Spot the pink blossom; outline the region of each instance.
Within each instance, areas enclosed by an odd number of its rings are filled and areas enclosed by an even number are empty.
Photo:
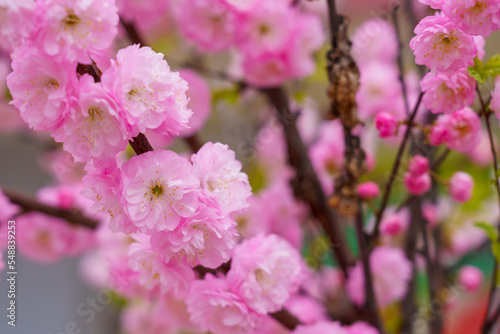
[[[356,100],[358,104],[358,109],[359,117],[363,120],[368,120],[382,112],[387,112],[391,113],[398,119],[406,117],[401,92],[401,86],[398,80],[398,72],[395,64],[377,63],[372,62],[365,65],[360,68],[360,87],[356,94]],[[391,129],[394,129],[392,124]]]
[[[18,217],[16,220],[17,238],[17,243],[23,255],[33,260],[43,263],[51,263],[69,255],[75,255],[85,249],[92,246],[92,242],[89,242],[90,232],[86,227],[76,227],[69,225],[66,221],[48,216],[38,213],[29,213]]]
[[[427,173],[417,176],[414,175],[407,171],[404,178],[404,183],[406,188],[410,194],[419,196],[430,190],[432,183],[431,176]]]
[[[258,4],[264,2],[261,0],[221,0],[221,3],[229,9],[238,13],[245,13],[249,11],[253,8]],[[274,2],[281,2],[287,4],[291,4],[293,0],[277,0]]]
[[[208,331],[222,334],[247,333],[258,326],[262,320],[262,316],[256,313],[248,307],[241,297],[231,291],[230,286],[225,279],[215,278],[212,274],[207,274],[204,280],[198,280],[193,283],[190,291],[186,300],[188,311],[191,315],[190,320],[199,326],[202,331]]]
[[[442,9],[442,7],[444,0],[418,0],[419,2],[423,4],[428,5],[432,8],[435,9]]]
[[[207,142],[197,153],[192,155],[191,159],[193,163],[193,173],[200,181],[202,189],[202,197],[219,209],[224,214],[232,213],[248,207],[247,199],[251,196],[251,188],[249,184],[247,175],[241,172],[242,165],[235,157],[234,151],[230,150],[228,146],[218,143]]]
[[[28,123],[30,127],[36,130],[46,130],[50,131],[55,129],[61,125],[68,115],[71,98],[77,84],[76,75],[75,76],[76,66],[66,63],[54,63],[53,59],[40,53],[36,48],[30,47],[21,47],[14,52],[12,56],[13,59],[12,64],[13,71],[7,76],[7,84],[14,100],[11,103],[20,110],[22,119]]]
[[[379,334],[379,333],[376,329],[369,325],[363,322],[358,321],[348,327],[347,328],[347,334]]]
[[[161,134],[178,135],[185,128],[192,113],[187,107],[187,101],[186,92],[188,87],[187,82],[183,80],[177,72],[172,72],[167,62],[163,59],[164,54],[154,52],[150,47],[140,47],[136,44],[118,51],[116,61],[112,61],[112,66],[102,74],[103,87],[110,92],[118,102],[125,114],[127,122],[133,127],[132,136],[136,136],[140,132],[144,132],[146,128],[153,129]]]
[[[500,76],[497,76],[495,80],[495,84],[494,89],[491,94],[492,95],[491,104],[491,109],[494,111],[497,118],[500,118]]]
[[[227,275],[228,284],[233,292],[241,296],[248,306],[257,312],[263,314],[280,310],[292,293],[296,292],[305,277],[302,259],[300,253],[285,240],[273,234],[267,236],[261,235],[245,240],[234,248],[231,267]]]
[[[134,225],[145,233],[167,230],[172,231],[179,225],[182,217],[192,217],[198,205],[197,192],[199,181],[192,172],[192,167],[189,162],[172,151],[157,150],[133,157],[122,166],[122,181],[123,193],[121,199],[124,210]]]
[[[195,71],[187,69],[183,69],[179,71],[180,76],[189,84],[189,89],[186,94],[189,101],[188,106],[193,113],[188,124],[189,128],[184,128],[181,132],[182,137],[188,137],[200,131],[204,126],[211,113],[211,93],[210,88],[206,80],[199,76]]]
[[[118,16],[114,0],[89,0],[84,2],[71,0],[42,0],[37,2],[36,14],[37,18],[37,30],[34,39],[35,43],[48,55],[60,61],[65,60],[71,62],[90,63],[92,56],[109,47],[117,32]]]
[[[297,317],[302,324],[308,325],[313,324],[320,321],[324,321],[328,320],[327,311],[321,302],[317,300],[307,296],[301,295],[294,295],[286,301],[285,307],[289,312]]]
[[[11,218],[20,211],[20,208],[16,205],[12,204],[0,188],[0,220],[1,224],[0,226],[3,225]],[[0,249],[1,247],[1,242],[0,244]]]
[[[372,181],[368,181],[363,183],[362,183],[357,186],[357,190],[360,197],[364,199],[371,199],[375,198],[379,196],[380,190],[379,185]]]
[[[414,176],[419,176],[423,174],[428,172],[429,168],[429,159],[420,155],[416,155],[414,156],[413,156],[409,163],[408,171]]]
[[[218,52],[226,50],[230,48],[234,41],[234,34],[236,29],[237,23],[235,16],[222,5],[220,0],[194,0],[190,1],[176,0],[172,0],[173,14],[179,29],[186,39],[193,42],[199,50],[206,52]]]
[[[425,93],[422,99],[423,104],[434,113],[450,113],[462,108],[472,105],[475,97],[476,81],[470,76],[465,68],[457,71],[446,73],[439,73],[435,74],[429,73],[422,79],[421,84],[422,89]]]
[[[296,334],[348,334],[347,330],[343,328],[339,322],[332,322],[322,321],[313,325],[303,326],[305,325],[300,325],[291,333]]]
[[[156,24],[163,18],[165,14],[170,8],[170,0],[151,0],[147,1],[125,0],[116,0],[116,4],[118,8],[120,16],[127,22],[133,23],[143,30],[143,29],[152,27]]]
[[[210,268],[216,268],[229,260],[233,247],[235,246],[238,235],[234,227],[236,225],[232,220],[227,217],[220,217],[210,208],[202,204],[197,212],[190,218],[183,218],[179,226],[174,231],[155,233],[151,238],[151,242],[154,249],[168,259],[175,257],[184,261],[191,267],[199,265]]]
[[[325,193],[330,194],[333,192],[333,180],[342,167],[345,146],[343,129],[339,120],[323,122],[319,129],[319,136],[318,141],[309,147],[309,154],[312,163],[321,181]]]
[[[459,271],[457,280],[460,285],[464,287],[467,292],[472,292],[477,290],[481,286],[484,276],[481,270],[476,267],[469,265],[467,265],[462,267]]]
[[[466,153],[471,161],[473,163],[482,167],[490,166],[492,162],[492,154],[490,146],[490,142],[488,132],[482,129],[479,142],[475,148]],[[495,148],[497,145],[497,140],[494,138]]]
[[[276,234],[286,239],[296,248],[300,250],[303,240],[303,231],[301,227],[301,222],[305,219],[306,209],[302,203],[296,200],[290,187],[287,179],[275,179],[271,185],[254,196],[249,198],[250,207],[241,214],[235,217],[238,223],[238,229],[244,238],[252,237],[260,233],[271,234]]]
[[[127,304],[121,316],[121,323],[127,334],[141,334],[139,333],[158,334],[169,333],[175,330],[171,324],[171,318],[168,313],[162,313],[157,303],[140,302],[140,303]]]
[[[188,291],[191,283],[194,279],[194,273],[191,268],[177,261],[165,261],[157,252],[152,249],[149,236],[137,234],[133,238],[137,241],[129,247],[129,265],[132,270],[138,273],[138,283],[154,293],[158,293],[165,294],[172,291],[176,294],[183,294]]]
[[[260,54],[268,52],[278,52],[285,48],[294,30],[295,23],[293,19],[296,13],[295,9],[288,4],[282,1],[256,1],[250,10],[239,16],[239,27],[236,31],[236,42],[239,49],[244,55]]]
[[[397,135],[397,131],[399,122],[396,116],[388,112],[382,112],[376,115],[375,122],[375,127],[379,130],[379,134],[381,138],[385,138]]]
[[[371,62],[380,62],[389,64],[393,64],[397,58],[398,50],[398,43],[396,33],[393,25],[379,18],[368,20],[358,27],[352,38],[352,54],[358,64],[362,66]]]
[[[410,212],[404,208],[398,211],[387,210],[390,211],[386,213],[381,221],[379,228],[381,235],[394,237],[395,236],[405,232],[409,226],[410,220]]]
[[[427,220],[428,224],[429,227],[432,228],[436,226],[439,222],[440,218],[438,205],[434,204],[433,203],[428,201],[424,201],[422,204],[422,211],[423,217]]]
[[[434,16],[429,16],[421,20],[414,31],[416,35],[410,42],[410,46],[414,53],[417,64],[427,66],[433,73],[440,72],[453,72],[467,66],[477,54],[477,47],[472,36],[461,31],[456,24],[446,17],[439,15]]]
[[[429,136],[429,140],[432,145],[438,145],[445,143],[449,149],[453,149],[461,153],[467,153],[476,147],[481,138],[481,127],[478,115],[470,108],[466,107],[466,108],[458,110],[453,113],[439,116],[435,124],[432,128]]]
[[[90,75],[86,74],[80,78],[79,87],[79,97],[78,102],[73,104],[72,116],[67,119],[60,128],[55,131],[52,135],[56,141],[63,142],[63,146],[65,150],[71,153],[77,162],[88,162],[92,160],[97,164],[102,163],[110,164],[105,162],[110,160],[114,163],[115,155],[126,148],[128,140],[132,138],[117,109],[117,105],[113,101],[111,97],[104,91],[100,83],[94,83],[94,79]]]
[[[470,174],[464,172],[458,171],[460,172],[455,172],[449,182],[449,190],[451,197],[455,200],[459,202],[466,202],[471,199],[472,194],[472,190],[474,186],[474,181]]]
[[[493,0],[443,0],[443,13],[453,21],[463,31],[472,35],[481,35],[485,37],[489,36],[494,31],[500,29],[500,2]]]
[[[1,47],[11,51],[15,48],[18,47],[29,39],[30,34],[35,26],[34,21],[34,10],[36,6],[36,2],[29,0],[5,0],[0,3],[0,12],[2,13],[0,17],[0,43]]]
[[[473,36],[474,38],[475,43],[477,47],[477,58],[481,60],[483,60],[485,55],[485,46],[486,42],[484,37],[480,36]]]
[[[370,256],[370,265],[372,272],[376,299],[379,306],[384,307],[397,300],[401,299],[406,293],[412,274],[412,264],[406,257],[403,251],[397,248],[393,248],[381,246],[374,249]],[[363,270],[362,264],[358,261],[355,267],[350,268],[346,288],[349,298],[357,305],[362,305],[365,300],[365,292]]]

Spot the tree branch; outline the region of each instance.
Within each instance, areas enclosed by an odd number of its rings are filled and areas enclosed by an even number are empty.
[[[380,208],[377,213],[373,232],[371,238],[372,244],[378,238],[379,232],[379,226],[383,217],[384,212],[387,206],[391,190],[395,179],[398,172],[406,145],[410,137],[411,129],[409,125],[405,132],[404,137],[399,147],[394,164],[385,187],[381,203]],[[421,93],[412,113],[409,119],[409,124],[412,124],[415,118],[421,103],[422,99],[424,93]]]
[[[339,226],[331,209],[328,205],[326,196],[323,190],[316,173],[312,166],[305,146],[301,138],[296,125],[296,116],[292,114],[289,108],[289,100],[283,88],[270,88],[262,90],[274,107],[276,116],[283,126],[287,145],[289,163],[294,169],[296,173],[296,179],[294,189],[297,197],[301,198],[309,207],[313,216],[320,222],[324,230],[330,241],[340,267],[347,278],[347,268],[354,263],[351,253],[343,237],[343,233]]]
[[[54,207],[40,202],[33,197],[8,188],[2,187],[2,190],[6,197],[13,203],[21,207],[25,213],[34,211],[46,214],[46,215],[62,219],[70,223],[70,224],[82,226],[93,229],[97,228],[99,221],[95,219],[87,217],[78,211],[68,210]]]

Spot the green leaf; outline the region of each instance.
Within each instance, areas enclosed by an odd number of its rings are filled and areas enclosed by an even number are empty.
[[[498,232],[495,227],[491,224],[487,222],[483,221],[479,222],[476,222],[474,225],[479,228],[480,228],[485,231],[490,240],[494,243],[498,243]]]
[[[500,74],[500,54],[496,54],[485,63],[477,58],[474,59],[474,66],[469,67],[468,70],[469,73],[478,83],[483,84],[487,79],[491,77],[495,77]]]
[[[229,88],[231,89],[226,89],[218,90],[214,91],[212,95],[212,101],[214,105],[218,103],[219,101],[223,100],[228,102],[232,104],[236,104],[238,102],[239,94],[238,90],[234,88]]]

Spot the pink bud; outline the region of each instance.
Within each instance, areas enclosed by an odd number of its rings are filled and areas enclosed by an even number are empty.
[[[415,177],[419,176],[425,173],[429,170],[429,159],[420,155],[415,155],[411,160],[409,164],[409,172]]]
[[[471,292],[477,290],[480,286],[482,282],[483,278],[483,274],[481,270],[474,266],[466,265],[461,268],[458,274],[458,283],[464,287],[466,291]]]
[[[379,229],[380,233],[385,236],[395,236],[407,230],[409,223],[410,218],[408,210],[404,209],[398,212],[395,212],[384,217],[381,222]]]
[[[472,189],[474,185],[473,178],[468,173],[464,172],[456,172],[450,180],[449,186],[449,190],[451,197],[455,200],[459,202],[466,202],[471,198],[472,194]]]
[[[404,183],[409,193],[413,195],[421,195],[428,191],[431,187],[431,178],[429,174],[425,173],[419,176],[415,176],[408,172],[407,172],[404,179]]]
[[[364,199],[372,199],[378,196],[380,192],[379,185],[374,182],[370,181],[359,184],[357,187],[357,190],[360,197]]]
[[[397,118],[393,114],[386,112],[381,112],[376,116],[375,121],[375,125],[378,130],[379,130],[380,134],[379,134],[381,138],[385,138],[387,137],[394,136],[396,133],[398,122]]]

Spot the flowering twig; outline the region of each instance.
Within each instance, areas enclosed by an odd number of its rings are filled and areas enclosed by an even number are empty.
[[[329,239],[339,265],[345,276],[347,277],[347,268],[353,264],[353,257],[343,237],[342,231],[331,209],[328,205],[326,196],[319,181],[317,174],[313,168],[306,149],[298,131],[296,123],[296,116],[292,114],[290,110],[288,97],[282,87],[278,88],[270,88],[262,90],[274,107],[278,119],[283,126],[287,145],[289,165],[294,168],[296,173],[295,190],[297,196],[307,203],[310,208],[312,214],[321,224],[325,232]]]
[[[77,211],[67,210],[55,207],[42,203],[30,196],[11,189],[2,187],[2,191],[11,202],[21,207],[24,212],[36,211],[53,217],[62,219],[71,224],[82,226],[93,229],[97,228],[99,222],[92,218],[88,217]]]
[[[495,147],[493,137],[491,126],[489,119],[491,113],[487,109],[487,105],[484,101],[478,87],[475,87],[481,104],[482,110],[481,114],[484,118],[488,134],[493,163],[494,172],[495,178],[495,186],[500,206],[500,186],[497,174],[499,166]],[[498,319],[494,315],[490,320],[489,315],[493,306],[493,301],[496,291],[498,262],[496,257],[494,257],[494,268],[492,276],[487,309],[485,318],[483,324],[482,329],[482,333],[486,334],[490,331],[494,324]],[[500,223],[498,227],[500,229]]]
[[[381,222],[384,212],[387,206],[391,190],[395,179],[398,172],[406,145],[410,137],[411,127],[407,127],[405,132],[404,137],[399,147],[394,164],[385,187],[380,207],[377,213],[373,232],[371,238],[372,243],[378,238],[379,232],[379,226]],[[413,123],[420,106],[422,99],[424,93],[422,91],[415,106],[413,111],[410,116],[409,123]]]

